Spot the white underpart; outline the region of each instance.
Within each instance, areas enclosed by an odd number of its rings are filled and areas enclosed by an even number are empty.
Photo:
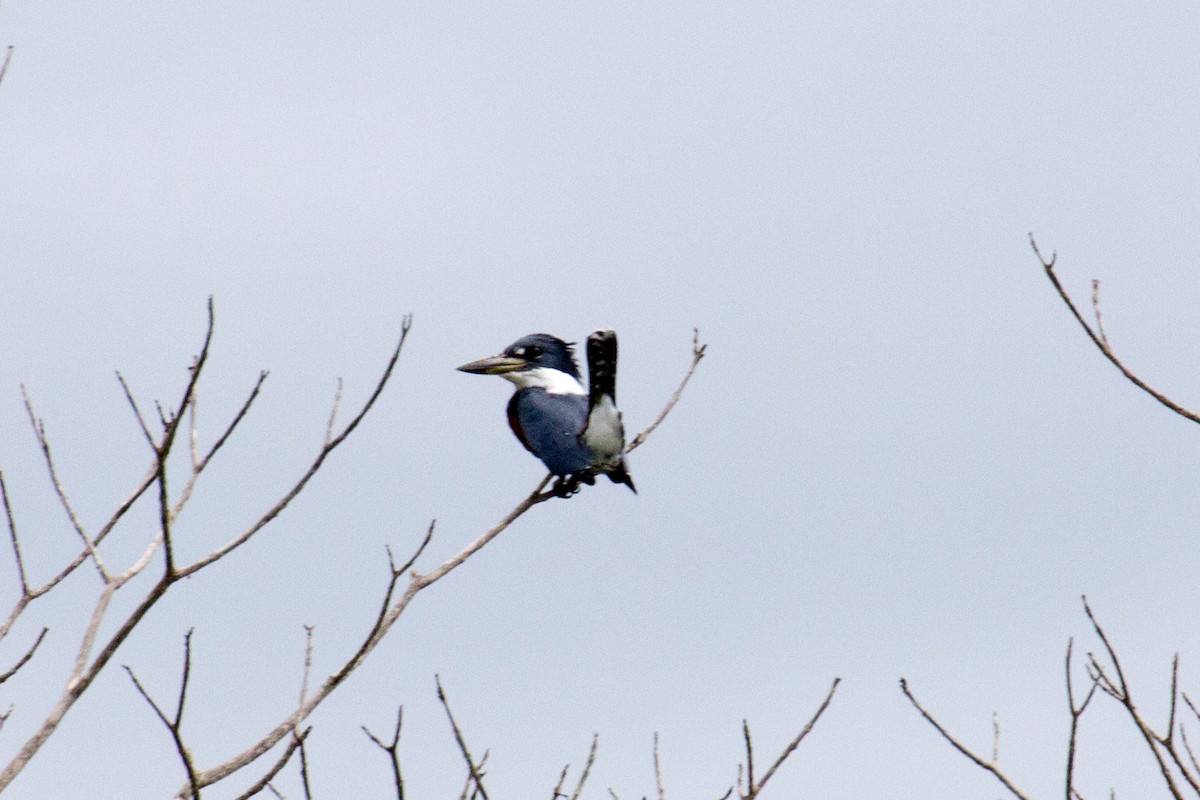
[[[515,384],[519,388],[540,388],[551,394],[583,395],[587,393],[577,378],[559,370],[545,367],[535,367],[535,368],[502,373],[501,376]]]
[[[604,395],[592,410],[583,434],[584,443],[591,449],[594,455],[594,465],[603,469],[616,467],[620,462],[624,452],[625,440],[622,417],[610,397]]]

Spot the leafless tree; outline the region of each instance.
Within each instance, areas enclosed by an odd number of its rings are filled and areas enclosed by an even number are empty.
[[[0,793],[28,765],[150,611],[184,578],[197,576],[214,563],[234,553],[268,526],[309,484],[335,450],[356,431],[390,382],[412,326],[410,317],[402,321],[399,338],[367,398],[344,424],[339,423],[343,387],[336,391],[321,446],[297,478],[257,519],[212,551],[191,561],[182,560],[174,542],[177,523],[208,467],[247,418],[269,375],[261,371],[237,410],[209,444],[202,446],[196,411],[198,392],[208,364],[216,317],[210,299],[204,338],[176,402],[147,414],[124,375],[117,374],[118,383],[150,453],[150,466],[125,498],[97,527],[84,523],[59,472],[45,422],[38,416],[29,393],[22,387],[24,405],[55,496],[79,545],[78,552],[53,575],[39,583],[27,567],[14,499],[0,472],[0,492],[19,595],[0,624],[0,648],[17,622],[46,595],[63,591],[67,578],[81,568],[95,570],[101,587],[86,611],[87,619],[61,693],[27,740],[0,772]],[[417,595],[470,558],[533,507],[557,496],[547,488],[548,475],[505,517],[454,556],[425,571],[414,568],[435,534],[432,522],[408,558],[399,564],[389,549],[387,571],[377,612],[360,642],[329,675],[311,685],[312,642],[310,629],[298,702],[256,740],[214,765],[199,764],[188,744],[185,712],[192,670],[193,634],[185,635],[182,664],[174,700],[165,704],[138,676],[134,666],[124,666],[134,688],[168,734],[186,777],[175,798],[199,798],[205,789],[255,766],[272,752],[276,755],[249,777],[242,799],[277,790],[271,782],[289,762],[298,761],[305,797],[310,796],[306,757],[307,719],[372,652]],[[157,529],[132,563],[116,565],[104,555],[103,542],[132,526],[120,524],[136,505],[152,505]],[[468,768],[463,796],[487,799],[483,768],[488,755],[473,757],[438,680],[438,693]],[[753,775],[751,739],[746,728],[747,763],[745,784],[739,780],[739,798],[753,799],[813,726],[832,698],[837,680],[816,714],[760,780]],[[651,424],[629,442],[629,452],[642,445],[674,407],[706,352],[696,332],[693,337],[691,362],[680,384]],[[37,658],[49,631],[44,628],[0,663],[0,686]],[[403,800],[404,786],[399,757],[401,719],[399,715],[390,745],[367,731],[373,742],[389,755],[398,799]],[[126,612],[113,599],[140,585],[132,579],[149,571],[158,575]],[[571,798],[578,798],[596,756],[596,738]],[[559,797],[567,775],[565,770],[554,793]],[[183,465],[173,454],[186,453]]]
[[[754,770],[754,747],[748,723],[742,722],[747,763],[738,766],[736,783],[728,788],[718,799],[723,800],[736,796],[737,800],[756,800],[769,781],[808,735],[829,706],[841,680],[835,678],[825,697],[803,728],[782,750],[762,777],[756,777]],[[436,678],[437,696],[445,711],[457,746],[466,766],[466,778],[459,800],[474,798],[489,800],[489,795],[484,783],[485,772],[483,768],[488,756],[486,752],[479,758],[473,756],[465,736],[452,711],[440,678]],[[571,764],[564,766],[548,800],[579,800],[597,757],[599,738],[597,733],[593,738],[583,767],[571,793],[565,791]],[[398,714],[391,741],[385,744],[381,739],[364,727],[364,732],[377,747],[388,755],[395,786],[397,800],[405,800],[405,788],[400,764],[399,745],[403,717],[402,708]],[[654,733],[652,755],[656,800],[667,800],[659,747],[659,735]],[[608,795],[619,800],[618,796],[610,787]]]
[[[1065,753],[1064,797],[1068,800],[1084,800],[1076,784],[1076,764],[1078,735],[1082,718],[1097,697],[1106,696],[1117,702],[1144,742],[1170,796],[1179,800],[1188,797],[1200,798],[1200,765],[1189,743],[1183,720],[1179,719],[1179,699],[1184,700],[1194,724],[1200,724],[1200,711],[1187,694],[1178,688],[1178,653],[1172,660],[1168,718],[1162,731],[1155,730],[1134,702],[1132,689],[1122,667],[1118,652],[1093,612],[1085,597],[1082,604],[1094,634],[1102,646],[1101,654],[1088,651],[1084,668],[1087,679],[1086,690],[1081,693],[1075,685],[1073,657],[1074,640],[1068,640],[1065,661],[1065,690],[1070,721]],[[917,698],[905,678],[900,679],[901,691],[923,718],[951,745],[974,764],[995,777],[1014,798],[1030,800],[1030,795],[1018,788],[1016,780],[1001,769],[998,756],[999,725],[993,721],[993,749],[990,759],[978,754],[947,729]]]
[[[1144,743],[1170,796],[1179,800],[1188,797],[1200,798],[1200,765],[1188,740],[1183,720],[1179,718],[1179,700],[1182,699],[1195,723],[1200,723],[1200,710],[1178,686],[1179,654],[1172,660],[1168,718],[1162,731],[1155,729],[1134,703],[1132,690],[1115,647],[1084,597],[1084,610],[1094,634],[1103,647],[1101,655],[1088,651],[1084,667],[1087,678],[1086,691],[1080,691],[1075,684],[1073,663],[1074,641],[1068,640],[1065,661],[1065,685],[1070,724],[1066,746],[1064,796],[1068,800],[1084,800],[1076,786],[1077,742],[1082,719],[1097,697],[1107,697],[1117,702]],[[1099,297],[1100,282],[1093,279],[1091,298],[1092,313],[1090,322],[1059,279],[1055,270],[1057,254],[1045,258],[1031,233],[1030,245],[1059,297],[1098,350],[1129,381],[1171,411],[1193,422],[1200,423],[1200,415],[1179,404],[1141,378],[1118,357],[1105,331]],[[1026,800],[1030,797],[1000,768],[998,755],[999,727],[994,723],[993,754],[988,759],[969,748],[920,703],[903,677],[900,682],[901,691],[926,721],[959,752],[977,766],[995,777],[1012,796]]]

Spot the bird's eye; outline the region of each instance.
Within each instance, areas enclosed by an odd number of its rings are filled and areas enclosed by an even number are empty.
[[[542,349],[537,345],[532,345],[526,349],[524,355],[531,359],[539,357],[542,353]]]

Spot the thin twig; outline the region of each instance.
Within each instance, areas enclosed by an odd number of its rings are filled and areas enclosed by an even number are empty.
[[[337,385],[327,425],[326,433],[324,441],[326,445],[333,439],[337,415],[342,397],[343,389],[343,382],[341,378],[338,378]]]
[[[6,520],[22,593],[22,597],[28,596],[30,591],[18,537],[15,520],[10,502],[5,479],[2,471],[0,471],[0,497],[2,497]],[[0,633],[0,638],[2,638],[7,629]]]
[[[743,719],[743,737],[745,742],[746,752],[746,771],[748,783],[752,789],[751,794],[753,794],[753,787],[755,787],[754,773],[753,750],[752,739],[747,719]]]
[[[835,677],[827,694],[815,712],[803,728],[797,735],[784,749],[776,760],[762,777],[757,786],[751,786],[751,796],[757,796],[762,789],[779,768],[790,756],[804,739],[811,731],[830,704],[840,683],[840,677]]]
[[[579,800],[586,781],[589,775],[595,760],[598,746],[598,732],[593,737],[587,760],[576,786],[575,790],[571,796],[570,800]]]
[[[561,792],[571,765],[568,763],[562,769],[558,782],[552,791],[551,800],[559,800],[559,798],[565,798],[568,796]]]
[[[1106,335],[1102,328],[1095,328],[1087,322],[1059,280],[1055,271],[1057,254],[1052,254],[1048,261],[1042,254],[1031,233],[1029,237],[1031,246],[1060,297],[1087,335],[1104,356],[1132,383],[1172,411],[1193,422],[1200,423],[1200,416],[1175,402],[1148,384],[1125,365],[1116,355],[1109,345]],[[1097,316],[1099,312],[1097,304]]]
[[[144,437],[152,450],[157,451],[157,444],[134,397],[130,388],[126,380],[120,371],[116,371],[116,377],[123,391],[125,398],[130,406],[141,431]]]
[[[160,720],[170,733],[178,754],[185,768],[193,798],[200,799],[200,788],[191,756],[183,741],[182,734],[182,720],[190,671],[190,642],[193,630],[188,630],[184,640],[184,660],[178,698],[174,718],[170,719],[141,683],[134,672],[127,664],[123,666],[137,690],[151,707]]]
[[[245,417],[254,401],[259,395],[269,373],[263,369],[259,374],[256,382],[248,396],[226,427],[204,456],[198,458],[195,444],[196,432],[192,428],[193,450],[193,468],[188,480],[176,501],[172,511],[172,517],[178,516],[192,495],[198,479],[216,454],[223,446]],[[192,409],[195,410],[195,395],[193,397]],[[194,413],[192,418],[194,424]]]
[[[662,423],[678,402],[685,388],[695,372],[698,365],[706,353],[707,344],[700,344],[698,329],[694,329],[692,362],[683,379],[677,388],[670,397],[664,407],[649,426],[631,440],[627,446],[625,452],[630,453],[642,444],[655,429]]]
[[[470,775],[483,800],[488,800],[488,795],[482,781],[482,773],[473,759],[459,727],[455,720],[440,681],[440,676],[435,675],[435,680],[438,698],[445,710],[461,753],[466,761]]]
[[[269,786],[272,779],[283,769],[299,746],[311,731],[311,726],[303,731],[296,737],[291,738],[287,747],[281,756],[265,775],[245,792],[237,797],[236,800],[246,800],[261,792]]]
[[[117,626],[94,658],[89,657],[100,625],[113,594],[124,582],[108,580],[87,627],[76,664],[66,688],[46,717],[0,772],[0,793],[4,790],[47,741],[71,707],[87,690],[118,649],[149,611],[183,575],[168,559],[165,573]],[[211,297],[208,308],[209,324],[202,349],[192,365],[190,378],[176,412],[162,415],[166,429],[158,450],[165,455],[156,458],[155,466],[143,481],[142,486],[120,507],[101,532],[106,534],[152,483],[162,483],[165,457],[169,452],[207,357],[212,336],[213,311]],[[374,393],[352,422],[331,445],[344,440],[363,418],[380,394],[398,355],[397,349],[382,380],[376,385]],[[320,465],[321,458],[309,473],[270,514],[239,539],[239,544],[270,521],[299,491]],[[171,510],[165,496],[165,487],[160,487],[160,518],[164,525],[164,545],[170,529]],[[288,733],[294,733],[296,726],[318,704],[311,701],[307,712],[294,718],[277,738],[272,737],[271,747]],[[47,458],[52,480],[66,508],[70,509],[51,459]],[[30,601],[26,596],[18,603],[5,626],[9,625]],[[42,425],[36,423],[34,427],[47,457],[49,452]],[[218,553],[204,563],[191,565],[187,574],[193,573],[224,553]],[[53,586],[78,565],[72,564],[46,586]],[[80,561],[89,556],[95,557],[95,547],[85,538],[90,547]],[[179,793],[195,796],[190,782]],[[200,788],[208,784],[198,774],[196,784]],[[355,657],[355,665],[365,655],[365,651]],[[68,510],[79,531],[83,528]],[[345,679],[343,674],[336,677],[335,685]],[[332,688],[322,691],[323,698]],[[29,405],[30,417],[36,420]],[[153,543],[146,554],[153,552]]]
[[[225,556],[245,543],[280,514],[300,493],[321,468],[327,458],[356,428],[377,401],[393,372],[411,328],[411,316],[404,316],[400,338],[379,380],[370,395],[350,422],[335,436],[326,442],[306,471],[284,495],[252,525],[229,542],[189,565],[178,570],[180,576],[185,577],[194,573]]]
[[[386,745],[367,728],[362,726],[364,732],[376,746],[383,750],[389,755],[396,791],[397,800],[405,800],[404,784],[398,750],[403,720],[403,706],[399,706],[391,742]]]
[[[1115,671],[1118,683],[1114,684],[1100,663],[1092,655],[1091,663],[1095,678],[1100,681],[1102,689],[1119,701],[1125,708],[1147,745],[1172,796],[1181,800],[1183,796],[1169,766],[1160,750],[1160,746],[1180,770],[1183,777],[1196,793],[1200,794],[1200,780],[1188,770],[1182,758],[1170,742],[1169,736],[1157,734],[1143,718],[1134,703],[1115,649],[1091,609],[1087,599],[1083,597],[1084,608],[1095,632],[1102,642]]]
[[[956,749],[979,767],[990,773],[1002,783],[1008,791],[1021,800],[1028,800],[1027,796],[1019,790],[1003,772],[994,764],[984,760],[956,739],[922,706],[911,692],[905,679],[900,678],[900,689],[925,720],[929,723]]]
[[[45,429],[44,422],[38,418],[34,410],[26,388],[22,385],[20,389],[28,416],[43,455],[53,487],[74,529],[83,542],[88,555],[92,560],[104,582],[108,583],[110,579],[94,543],[88,535],[71,504],[59,477]]]
[[[47,627],[43,627],[33,643],[15,664],[7,671],[0,675],[0,684],[4,683],[11,678],[23,667],[30,661],[46,635],[49,629]]]
[[[408,586],[402,596],[393,602],[397,580],[417,559],[432,536],[432,524],[424,541],[406,565],[398,571],[392,563],[390,579],[379,614],[359,647],[337,671],[327,677],[303,705],[297,708],[260,739],[238,755],[200,773],[201,784],[206,786],[225,778],[259,758],[282,740],[298,724],[306,718],[328,697],[383,639],[417,594],[448,574],[485,546],[531,508],[554,497],[552,492],[541,492],[551,479],[548,475],[504,518],[457,554],[448,559],[435,569],[425,573],[411,572]],[[248,536],[244,534],[230,544],[178,571],[181,576],[203,567],[240,545]],[[670,400],[661,417],[676,403],[684,382]],[[695,349],[702,349],[697,343],[694,347],[693,363],[688,376],[694,371],[697,360]],[[267,516],[277,514],[286,503],[282,501]],[[185,785],[176,796],[185,799],[188,791]],[[651,432],[652,427],[639,436],[643,440]],[[340,439],[336,436],[329,446],[335,446]],[[395,354],[387,369],[394,366]],[[367,402],[373,402],[378,392]],[[348,429],[343,429],[342,439]]]
[[[653,739],[653,761],[657,794],[658,800],[665,800],[665,792],[662,775],[658,732],[655,732]]]
[[[998,764],[999,756],[1000,732],[1000,727],[998,714],[993,712],[992,718],[993,728],[993,737],[992,764]]]
[[[1071,718],[1071,723],[1069,732],[1066,771],[1066,800],[1071,800],[1078,795],[1074,788],[1074,773],[1076,750],[1080,720],[1092,700],[1099,685],[1094,677],[1082,703],[1076,707],[1073,685],[1072,672],[1072,661],[1073,639],[1069,639],[1065,659],[1066,692]]]
[[[299,768],[302,786],[304,793],[305,800],[312,800],[311,788],[308,771],[306,746],[304,739],[300,737],[298,733],[294,732],[293,739],[297,744]]]
[[[13,44],[6,47],[6,54],[2,64],[0,64],[0,81],[2,81],[5,76],[12,58],[14,50]]]

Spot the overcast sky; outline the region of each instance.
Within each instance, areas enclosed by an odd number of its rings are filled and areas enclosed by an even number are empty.
[[[579,340],[601,325],[620,332],[620,401],[631,430],[647,425],[687,369],[694,326],[710,351],[676,412],[629,461],[640,495],[604,482],[571,499],[542,504],[415,604],[371,659],[313,718],[309,768],[318,797],[390,798],[388,765],[358,728],[387,731],[398,703],[407,709],[402,754],[412,797],[457,796],[463,768],[433,689],[439,673],[472,746],[491,749],[487,782],[493,797],[548,797],[564,762],[581,763],[594,731],[601,740],[589,798],[652,794],[651,736],[658,731],[669,798],[718,797],[733,782],[747,717],[764,761],[805,723],[836,675],[844,679],[830,710],[766,793],[770,798],[994,798],[1001,787],[942,742],[899,694],[900,676],[968,743],[990,753],[992,712],[1000,715],[1002,767],[1033,796],[1060,796],[1068,720],[1061,667],[1068,638],[1095,650],[1079,598],[1086,593],[1114,642],[1147,717],[1163,724],[1171,655],[1181,651],[1181,686],[1200,693],[1196,624],[1200,430],[1142,395],[1098,355],[1056,298],[1026,240],[1031,230],[1084,304],[1099,277],[1108,336],[1129,365],[1183,403],[1199,407],[1200,9],[1193,3],[946,2],[882,3],[52,3],[6,0],[0,10],[0,44],[17,48],[0,93],[0,455],[34,577],[48,577],[77,545],[48,487],[18,392],[23,383],[45,421],[79,514],[94,529],[142,476],[149,456],[112,372],[120,369],[144,403],[177,398],[203,334],[205,298],[215,298],[217,333],[201,395],[201,437],[212,437],[265,367],[265,394],[179,524],[179,548],[194,556],[212,549],[261,513],[316,453],[339,376],[349,405],[370,391],[409,311],[416,319],[396,377],[363,427],[292,507],[243,551],[184,584],[153,613],[10,791],[21,799],[164,798],[184,780],[168,737],[118,667],[129,663],[161,697],[173,694],[185,631],[196,628],[187,735],[202,767],[240,751],[292,708],[298,691],[306,623],[315,625],[315,672],[332,671],[372,620],[386,580],[385,544],[406,553],[437,518],[426,567],[445,559],[502,517],[543,475],[504,424],[508,384],[453,371],[534,331]],[[5,764],[62,686],[79,623],[99,584],[87,570],[30,612],[0,649],[3,669],[44,623],[53,631],[30,668],[0,689],[0,708],[16,707],[0,736]],[[1085,723],[1078,786],[1086,796],[1150,797],[1155,774],[1143,744],[1110,704]],[[108,545],[115,564],[131,560],[154,528],[149,508]],[[0,558],[0,596],[16,599],[15,570]],[[279,789],[301,796],[292,768]],[[233,798],[250,779],[210,793]]]

